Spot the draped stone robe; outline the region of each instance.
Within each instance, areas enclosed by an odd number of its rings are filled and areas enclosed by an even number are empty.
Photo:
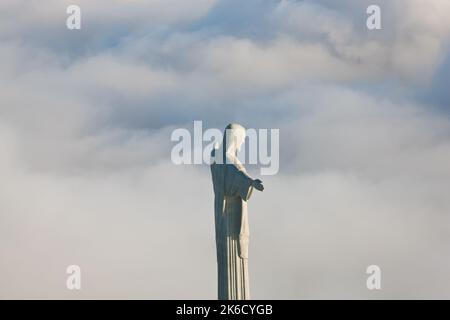
[[[250,197],[253,191],[252,180],[247,174],[243,166],[235,163],[229,164],[218,164],[214,162],[211,165],[211,169],[215,198],[215,224],[218,276],[218,300],[246,300],[250,298],[249,290],[248,257],[249,227],[248,222],[247,201]]]

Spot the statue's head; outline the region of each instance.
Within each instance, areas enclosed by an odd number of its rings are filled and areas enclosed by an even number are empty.
[[[245,140],[246,135],[246,131],[244,127],[239,124],[234,123],[230,123],[225,129],[224,141],[226,144],[226,150],[235,152],[240,151],[241,148]]]

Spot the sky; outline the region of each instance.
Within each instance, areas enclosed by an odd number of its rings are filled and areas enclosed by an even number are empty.
[[[234,121],[248,128],[275,128],[280,130],[280,167],[277,175],[260,177],[257,168],[250,168],[250,173],[264,182],[265,190],[249,199],[250,239],[249,262],[252,299],[366,299],[450,298],[450,198],[447,193],[450,187],[450,25],[448,0],[318,0],[314,1],[264,0],[95,0],[4,0],[0,1],[0,229],[0,298],[81,299],[216,299],[216,277],[212,184],[208,165],[174,165],[171,160],[171,132],[178,128],[192,129],[193,121],[202,120],[205,128],[222,128]],[[366,289],[366,267],[377,264],[382,270],[382,290]],[[82,290],[66,289],[66,267],[78,264],[82,271]],[[366,8],[376,2],[381,8],[382,30],[368,30]],[[67,7],[72,4],[81,6],[81,30],[66,29]]]

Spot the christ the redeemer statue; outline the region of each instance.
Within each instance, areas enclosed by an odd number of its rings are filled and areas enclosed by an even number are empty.
[[[237,124],[230,124],[226,127],[222,145],[212,151],[211,169],[215,198],[215,227],[218,273],[218,300],[245,300],[250,299],[249,288],[248,259],[249,228],[248,223],[247,201],[250,197],[254,188],[262,192],[264,188],[260,179],[253,180],[247,173],[244,167],[237,157],[237,154],[245,140],[246,133],[245,128]]]

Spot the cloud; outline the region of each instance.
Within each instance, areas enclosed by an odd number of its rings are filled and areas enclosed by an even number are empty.
[[[251,230],[250,265],[252,298],[441,298],[450,297],[447,253],[450,202],[446,193],[449,187],[450,127],[446,93],[437,84],[448,82],[446,70],[449,53],[450,24],[446,18],[448,0],[380,1],[384,30],[371,32],[365,28],[366,1],[285,1],[251,0],[242,7],[238,1],[77,1],[82,9],[82,31],[65,30],[66,2],[48,0],[44,2],[2,1],[0,10],[0,174],[6,182],[0,188],[0,298],[214,298],[216,293],[212,187],[207,166],[174,166],[170,161],[170,133],[177,127],[192,128],[192,120],[203,120],[205,129],[211,127],[223,128],[228,122],[239,122],[250,128],[280,128],[280,174],[263,178],[267,190],[250,200]],[[83,274],[82,292],[72,292],[65,289],[66,266],[80,264]],[[367,265],[380,264],[383,274],[382,291],[373,293],[365,288]]]

